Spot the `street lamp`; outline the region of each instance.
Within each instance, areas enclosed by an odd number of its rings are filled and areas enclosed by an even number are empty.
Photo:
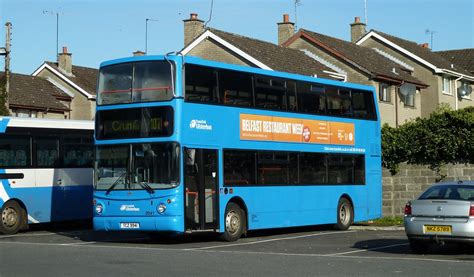
[[[146,23],[145,38],[145,54],[149,53],[147,52],[147,48],[148,32],[148,21],[158,21],[157,19],[147,18],[146,19]]]

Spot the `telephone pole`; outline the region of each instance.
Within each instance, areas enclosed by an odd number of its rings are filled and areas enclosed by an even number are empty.
[[[4,48],[0,48],[0,55],[4,55],[5,57],[5,69],[4,78],[5,78],[4,82],[3,95],[0,95],[2,99],[3,97],[4,103],[4,107],[0,107],[0,112],[1,110],[4,115],[9,115],[9,102],[8,100],[10,84],[10,74],[11,76],[10,67],[10,55],[11,49],[10,51],[11,41],[11,28],[12,24],[9,22],[5,23],[6,29],[6,37],[5,46]],[[5,108],[5,111],[3,112],[3,108]]]

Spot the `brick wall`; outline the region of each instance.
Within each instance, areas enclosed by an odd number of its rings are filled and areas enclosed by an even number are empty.
[[[383,175],[382,179],[383,185],[382,189],[383,193],[382,198],[382,208],[383,216],[388,216],[403,215],[404,209],[406,202],[415,198],[423,191],[432,184],[440,177],[433,171],[426,166],[408,165],[402,165],[400,171],[395,175],[393,177],[387,169],[383,169]],[[462,164],[445,166],[440,173],[448,176],[443,179],[443,181],[465,180],[474,180],[474,164],[470,164],[466,165]]]

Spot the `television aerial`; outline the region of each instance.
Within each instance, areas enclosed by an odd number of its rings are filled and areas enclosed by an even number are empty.
[[[464,83],[457,89],[459,97],[464,97],[470,95],[472,92],[472,88],[470,84],[468,83]]]
[[[410,94],[415,94],[416,90],[416,86],[413,84],[409,83],[405,83],[400,86],[400,93],[404,96],[406,96]]]

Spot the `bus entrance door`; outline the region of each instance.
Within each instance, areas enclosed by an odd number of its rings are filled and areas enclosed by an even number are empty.
[[[185,148],[184,149],[184,173],[185,195],[185,228],[190,231],[195,230],[218,230],[218,208],[217,201],[218,179],[218,154],[217,150],[209,149]]]

